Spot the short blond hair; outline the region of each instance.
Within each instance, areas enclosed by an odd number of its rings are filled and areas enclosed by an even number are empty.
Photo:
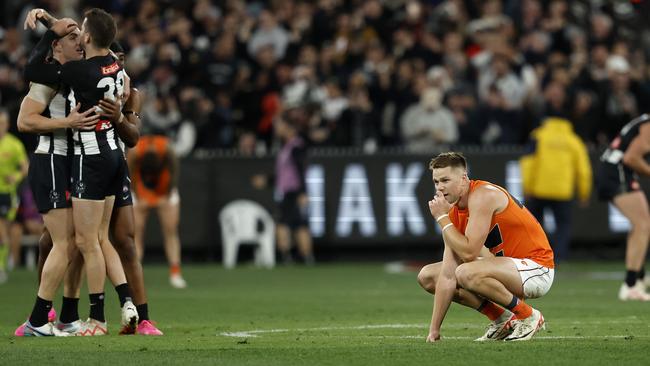
[[[458,167],[467,170],[467,163],[466,159],[462,153],[456,152],[446,152],[440,154],[430,160],[429,167],[430,170],[443,168],[448,167]]]

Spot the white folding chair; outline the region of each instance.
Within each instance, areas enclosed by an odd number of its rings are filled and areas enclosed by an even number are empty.
[[[266,209],[256,202],[248,200],[236,200],[227,204],[221,211],[219,217],[221,225],[222,241],[223,265],[227,268],[234,268],[236,264],[237,254],[239,246],[243,243],[257,243],[258,245],[254,253],[255,265],[271,268],[275,266],[275,242],[274,238],[275,230],[275,225],[273,219]],[[262,227],[258,224],[262,222]]]

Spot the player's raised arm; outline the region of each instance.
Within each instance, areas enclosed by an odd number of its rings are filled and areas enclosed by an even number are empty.
[[[442,229],[443,237],[446,244],[462,262],[470,262],[476,259],[480,255],[481,249],[489,232],[489,227],[494,210],[491,196],[482,198],[480,193],[472,195],[478,197],[470,197],[469,209],[471,213],[467,229],[464,234],[460,232],[456,229],[447,215],[452,206],[444,197],[441,192],[437,192],[436,196],[433,200],[429,201],[429,207],[432,215],[436,220]],[[474,200],[475,204],[471,204],[472,200]]]
[[[37,22],[40,22],[48,28],[49,28],[58,20],[50,14],[45,10],[41,8],[36,8],[29,11],[24,22],[24,30],[29,28],[33,30],[37,28]]]
[[[639,127],[639,134],[632,140],[623,157],[623,163],[640,174],[647,176],[650,176],[650,164],[646,163],[645,157],[650,151],[650,124],[644,124]]]
[[[456,269],[460,263],[451,249],[445,246],[441,270],[440,275],[436,283],[433,311],[429,332],[426,342],[435,342],[440,340],[440,331],[442,323],[454,296],[457,284],[455,273]]]
[[[57,38],[64,36],[73,30],[78,27],[76,22],[68,17],[55,22],[52,27],[43,36],[31,53],[25,66],[24,76],[27,81],[45,84],[58,84],[61,79],[61,75],[62,65],[54,63],[50,64],[46,63],[46,59],[51,47],[53,41]]]

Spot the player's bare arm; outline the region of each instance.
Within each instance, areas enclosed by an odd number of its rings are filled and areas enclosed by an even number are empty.
[[[58,20],[50,14],[45,10],[41,8],[35,8],[28,13],[24,22],[24,29],[36,29],[37,26],[37,22],[41,22],[49,28],[53,24]]]
[[[83,113],[79,113],[79,104],[73,108],[67,117],[54,119],[45,117],[41,114],[45,109],[47,105],[26,96],[21,104],[18,117],[17,123],[19,131],[29,133],[45,133],[64,128],[86,129],[93,128],[97,122],[99,116],[94,114],[92,109]]]
[[[457,282],[455,274],[456,269],[460,263],[460,261],[449,247],[445,246],[441,270],[440,275],[437,280],[432,317],[429,332],[426,342],[435,342],[440,340],[440,329],[445,316],[452,301],[457,286]]]
[[[65,18],[56,21],[53,25],[43,36],[32,51],[25,66],[24,73],[25,79],[29,81],[47,85],[53,84],[57,84],[62,80],[63,66],[55,63],[47,63],[46,61],[50,51],[52,43],[57,37],[62,37],[78,28],[77,22],[69,18]]]
[[[639,135],[634,138],[630,144],[623,157],[623,163],[640,174],[647,176],[650,176],[650,164],[646,163],[645,157],[650,151],[650,124],[643,124],[639,129]]]
[[[133,88],[123,108],[121,108],[118,101],[112,101],[104,98],[99,104],[104,111],[106,116],[108,116],[115,127],[119,137],[123,140],[127,147],[131,148],[135,146],[139,139],[139,126],[140,99],[140,95],[136,88]]]
[[[464,262],[471,262],[481,255],[481,251],[486,238],[489,233],[492,216],[498,209],[507,205],[507,198],[504,193],[495,188],[489,186],[477,189],[468,199],[468,208],[471,214],[468,223],[465,235],[459,232],[453,225],[448,216],[444,216],[451,208],[452,205],[447,202],[442,194],[438,192],[434,200],[430,201],[429,205],[432,216],[436,218],[443,231],[443,238],[447,246]]]

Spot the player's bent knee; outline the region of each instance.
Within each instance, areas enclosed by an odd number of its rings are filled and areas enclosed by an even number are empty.
[[[479,276],[475,269],[475,266],[470,265],[466,263],[461,264],[456,268],[455,273],[458,285],[463,288],[468,288],[466,289],[472,288],[475,284]]]
[[[93,239],[77,234],[74,242],[76,246],[80,252],[85,253],[96,251],[101,251],[98,238]]]
[[[423,289],[431,293],[435,292],[436,277],[436,273],[429,266],[425,266],[419,271],[417,278],[418,282]]]

